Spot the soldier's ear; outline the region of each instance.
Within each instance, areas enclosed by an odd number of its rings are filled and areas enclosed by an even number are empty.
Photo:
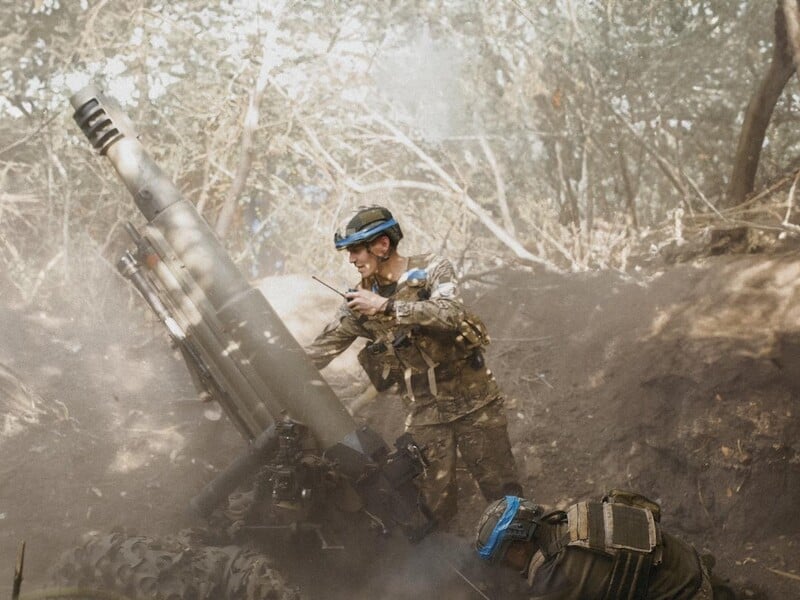
[[[370,247],[373,252],[380,255],[385,255],[388,251],[391,245],[391,240],[386,234],[382,234],[370,243]]]

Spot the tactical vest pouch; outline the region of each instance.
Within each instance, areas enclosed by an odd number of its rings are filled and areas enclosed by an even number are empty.
[[[615,488],[609,491],[603,499],[603,502],[625,505],[649,510],[652,514],[655,521],[660,523],[661,517],[661,508],[659,504],[640,494],[625,490]]]
[[[486,326],[478,316],[469,312],[465,312],[464,317],[459,324],[459,332],[456,339],[457,343],[461,344],[468,351],[483,348],[489,345],[490,339]]]
[[[581,502],[570,507],[567,512],[569,535],[568,546],[579,546],[611,555],[616,555],[618,551],[624,550],[642,553],[651,553],[660,544],[660,534],[653,516],[649,510],[615,503],[591,502]]]
[[[380,352],[380,343],[378,344],[368,344],[358,353],[357,358],[359,363],[366,373],[370,381],[377,391],[381,392],[386,390],[399,381],[398,377],[384,358],[385,354],[389,351],[384,348],[384,352]]]
[[[616,502],[581,502],[569,508],[567,512],[569,541],[564,545],[583,547],[613,557],[613,564],[604,600],[638,600],[646,597],[651,567],[661,561],[661,535],[653,514],[649,509]]]

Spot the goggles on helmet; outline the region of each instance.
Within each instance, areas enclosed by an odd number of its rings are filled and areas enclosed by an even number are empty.
[[[340,250],[345,249],[355,245],[373,240],[380,234],[386,231],[392,227],[398,225],[397,221],[393,218],[379,222],[358,231],[346,230],[343,234],[337,231],[334,235],[335,249]]]

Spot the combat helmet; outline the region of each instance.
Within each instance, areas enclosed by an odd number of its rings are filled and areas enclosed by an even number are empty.
[[[334,243],[337,250],[347,249],[358,244],[367,243],[382,235],[388,235],[393,247],[403,238],[402,230],[390,211],[383,207],[374,205],[359,207],[353,217],[349,220],[344,228],[334,234]]]
[[[527,542],[533,539],[536,529],[541,521],[542,511],[540,507],[531,501],[515,496],[506,496],[488,505],[479,520],[475,536],[475,547],[480,557],[491,563],[497,563],[504,558],[510,544],[515,541]]]

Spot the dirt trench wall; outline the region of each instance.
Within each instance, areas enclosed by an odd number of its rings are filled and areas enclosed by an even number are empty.
[[[496,285],[466,285],[465,297],[487,322],[493,339],[487,361],[508,396],[509,429],[527,495],[548,506],[599,496],[612,487],[632,487],[662,502],[665,525],[703,549],[714,550],[723,572],[755,581],[776,600],[800,595],[792,579],[768,571],[799,572],[800,520],[795,506],[799,493],[800,413],[800,342],[795,259],[790,257],[719,257],[701,264],[685,264],[655,276],[630,277],[612,273],[553,276],[507,271],[497,274]],[[117,306],[112,319],[95,322],[76,317],[65,308],[56,318],[39,311],[0,310],[0,363],[11,366],[45,402],[48,418],[3,441],[4,461],[0,502],[0,564],[12,565],[18,541],[28,539],[28,584],[33,586],[59,553],[77,544],[85,532],[120,530],[133,534],[169,534],[192,524],[185,503],[241,450],[241,438],[212,407],[198,403],[180,358],[169,347],[163,332],[145,319],[146,309],[134,301]],[[333,313],[340,299],[306,277],[289,277],[265,282],[261,288],[301,342],[307,343]],[[397,395],[359,401],[366,384],[351,354],[336,360],[323,372],[357,415],[392,441],[402,427],[403,407]],[[485,503],[467,476],[463,476],[457,532],[468,538]]]
[[[612,273],[527,277],[503,274],[499,290],[473,289],[478,312],[493,318],[490,360],[510,398],[511,435],[527,489],[539,502],[564,505],[573,499],[596,496],[613,487],[632,487],[662,502],[666,524],[700,546],[728,552],[729,566],[748,559],[745,548],[760,543],[794,546],[800,542],[800,519],[795,504],[800,495],[800,384],[800,324],[799,265],[794,256],[779,257],[720,257],[701,263],[683,265],[649,278],[631,278]]]

